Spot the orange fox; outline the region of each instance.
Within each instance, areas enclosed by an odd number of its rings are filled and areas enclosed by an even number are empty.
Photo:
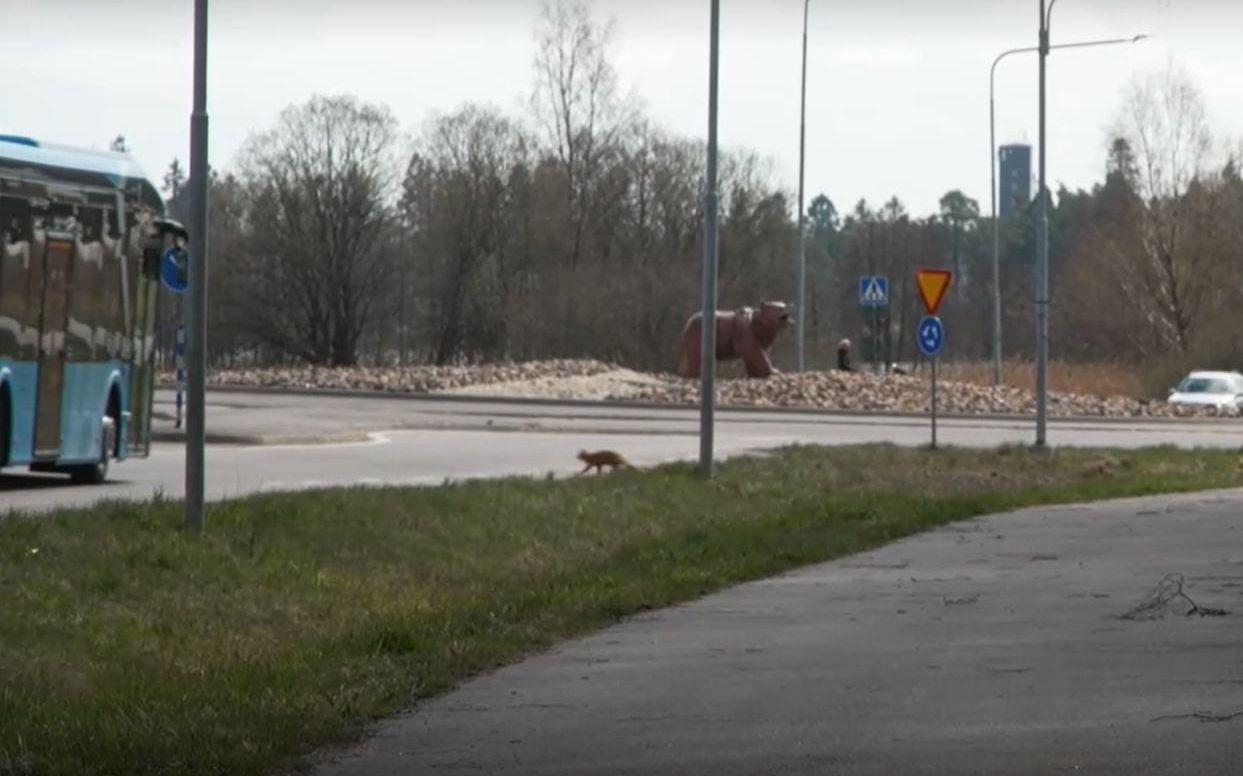
[[[604,466],[609,466],[612,471],[621,466],[627,466],[631,465],[624,457],[615,451],[607,450],[592,452],[580,450],[577,456],[579,460],[584,462],[586,466],[579,474],[585,474],[594,467],[599,475],[602,471]]]

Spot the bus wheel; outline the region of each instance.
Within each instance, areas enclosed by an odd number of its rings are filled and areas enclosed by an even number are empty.
[[[98,459],[95,463],[76,466],[68,469],[73,482],[84,484],[100,484],[106,481],[109,471],[110,458],[115,447],[116,425],[114,419],[106,415],[103,419],[103,432],[101,436],[101,445]]]

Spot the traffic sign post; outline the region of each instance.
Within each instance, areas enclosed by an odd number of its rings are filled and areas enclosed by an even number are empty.
[[[884,276],[860,276],[858,290],[859,303],[861,307],[872,311],[872,361],[875,367],[880,366],[879,355],[882,339],[880,333],[880,325],[881,309],[887,307],[889,302],[889,293],[888,278]]]
[[[176,406],[175,429],[181,429],[183,425],[184,394],[186,385],[185,358],[185,327],[183,322],[178,324],[175,345],[176,395]]]
[[[884,307],[888,305],[889,294],[888,279],[883,276],[864,276],[859,278],[859,302],[860,306],[868,308]]]
[[[916,284],[927,315],[932,316],[936,315],[948,289],[953,277],[951,271],[940,269],[919,269],[916,273]]]
[[[918,345],[921,353],[928,358],[935,359],[943,347],[945,335],[943,325],[939,318],[932,316],[925,316],[920,322],[918,329]]]
[[[161,281],[167,290],[178,295],[184,294],[188,287],[188,270],[189,264],[187,251],[178,247],[171,247],[164,252],[161,259],[160,270]]]
[[[183,425],[184,396],[186,385],[184,307],[180,303],[180,299],[188,288],[188,253],[180,247],[169,247],[161,257],[160,271],[161,283],[169,291],[179,297],[178,312],[178,323],[174,348],[176,382],[175,413],[175,429],[181,429]]]
[[[945,336],[943,326],[939,318],[930,315],[923,318],[919,325],[917,333],[917,342],[920,352],[931,360],[931,446],[934,450],[937,445],[937,357],[943,348]]]
[[[929,359],[931,364],[931,397],[930,408],[931,430],[931,449],[937,448],[937,359],[944,346],[945,334],[943,324],[936,315],[952,280],[952,273],[946,270],[934,269],[921,269],[916,271],[916,283],[926,314],[921,320],[918,326],[916,340],[920,353]]]

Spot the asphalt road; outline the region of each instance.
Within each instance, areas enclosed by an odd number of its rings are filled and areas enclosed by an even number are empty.
[[[1243,546],[1239,522],[1243,493],[1121,501],[1103,505],[1030,510],[951,525],[880,549],[721,592],[692,603],[638,617],[472,681],[379,726],[376,735],[355,749],[322,755],[316,776],[389,776],[445,772],[525,775],[660,774],[833,774],[842,776],[1103,774],[1219,776],[1243,772],[1243,663],[1239,662],[1243,595]],[[1227,616],[1187,616],[1185,600],[1127,620],[1168,572],[1185,574],[1187,592],[1200,606],[1230,610]]]
[[[456,479],[510,475],[567,475],[576,471],[575,453],[582,447],[618,449],[639,466],[698,457],[698,410],[360,397],[213,392],[209,394],[208,427],[214,438],[245,444],[211,444],[207,453],[207,488],[209,499],[221,499],[261,491],[357,484],[424,484]],[[888,442],[904,445],[925,445],[930,437],[927,419],[912,417],[740,411],[720,411],[716,430],[717,452],[722,457],[794,443],[841,444]],[[0,508],[40,511],[110,499],[150,498],[156,491],[173,498],[183,495],[184,459],[180,443],[157,442],[149,459],[121,462],[113,467],[113,481],[101,486],[70,486],[63,477],[9,472],[0,476]],[[1050,427],[1051,445],[1136,447],[1158,445],[1237,447],[1243,444],[1243,421],[1218,420],[1171,422],[1053,422]],[[991,447],[1007,443],[1030,443],[1034,431],[1030,420],[942,420],[939,437],[942,444]],[[162,391],[157,398],[157,430],[161,438],[172,439],[172,394]]]

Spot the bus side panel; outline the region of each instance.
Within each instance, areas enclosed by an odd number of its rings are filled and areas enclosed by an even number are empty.
[[[33,443],[37,380],[37,365],[30,362],[16,362],[0,358],[0,379],[8,385],[13,409],[11,432],[12,436],[9,460],[10,465],[29,464],[33,458]]]
[[[33,442],[38,370],[38,306],[35,300],[36,289],[41,289],[41,255],[34,246],[33,213],[28,200],[20,197],[0,195],[0,381],[8,386],[12,403],[11,445],[8,460],[10,465],[27,464],[33,460]]]
[[[130,437],[133,448],[132,455],[145,457],[149,454],[155,377],[155,342],[154,329],[158,314],[159,285],[149,277],[140,279],[141,305],[144,311],[140,327],[141,348],[137,349],[135,361],[130,373],[132,404],[131,424],[134,430]]]
[[[119,283],[114,209],[105,202],[75,207],[77,234],[68,307],[68,319],[65,338],[66,352],[61,408],[61,443],[58,460],[62,465],[97,461],[102,442],[102,421],[112,388],[122,380],[123,371],[119,352],[109,352],[124,336],[113,328],[122,322],[122,290]],[[121,416],[118,421],[123,425],[129,391],[120,386]],[[119,428],[122,439],[126,429]],[[116,273],[109,277],[108,269]]]
[[[88,463],[97,460],[102,442],[102,419],[106,411],[109,394],[114,384],[119,387],[122,412],[126,409],[128,396],[123,383],[122,365],[118,362],[72,363],[66,365],[62,409],[62,445],[58,462],[63,464]]]

